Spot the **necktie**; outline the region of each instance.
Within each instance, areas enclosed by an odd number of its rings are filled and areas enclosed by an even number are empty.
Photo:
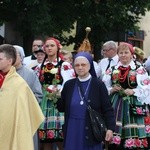
[[[112,59],[110,58],[109,57],[108,62],[109,60],[108,65],[106,69],[107,70],[110,66]]]

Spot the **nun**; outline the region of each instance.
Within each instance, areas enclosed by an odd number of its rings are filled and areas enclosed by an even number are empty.
[[[87,105],[89,105],[98,112],[102,114],[104,117],[107,128],[105,140],[110,142],[112,138],[115,125],[114,114],[113,109],[110,102],[107,90],[104,83],[100,81],[97,79],[93,63],[93,59],[91,55],[87,52],[80,52],[75,55],[74,60],[74,66],[75,72],[77,77],[68,81],[64,84],[64,87],[61,93],[61,98],[57,103],[57,107],[59,111],[64,112],[65,116],[65,122],[63,127],[64,141],[64,150],[102,150],[103,148],[102,143],[98,141],[97,141],[92,132],[92,129],[90,123],[90,119],[87,110]]]

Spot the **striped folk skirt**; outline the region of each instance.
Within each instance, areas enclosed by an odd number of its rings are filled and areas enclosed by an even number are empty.
[[[44,122],[40,125],[39,129],[38,133],[39,131],[39,137],[41,142],[56,142],[63,141],[63,137],[62,126],[64,123],[64,113],[60,113],[55,106],[53,100],[47,99],[46,92],[47,91],[43,91],[43,99],[40,104],[42,111],[45,116],[45,118]]]
[[[148,147],[147,139],[147,135],[145,129],[144,117],[145,113],[146,110],[144,105],[143,105],[137,100],[135,96],[126,97],[122,97],[117,93],[113,93],[115,94],[111,95],[111,100],[113,108],[114,108],[116,120],[116,126],[112,142],[112,144],[121,145],[123,145],[123,147],[129,149],[144,148]]]

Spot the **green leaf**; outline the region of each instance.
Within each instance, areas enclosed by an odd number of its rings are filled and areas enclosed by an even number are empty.
[[[127,0],[129,1],[121,0],[114,0],[100,1],[99,3],[95,3],[95,1],[87,0],[49,0],[51,1],[45,0],[4,0],[0,1],[0,22],[5,23],[9,22],[14,26],[13,30],[19,32],[25,40],[24,43],[31,43],[29,38],[34,37],[39,35],[43,37],[52,36],[58,37],[64,45],[75,44],[75,50],[79,47],[85,37],[85,27],[90,26],[92,30],[89,35],[89,39],[91,43],[92,47],[97,48],[93,50],[95,53],[100,54],[100,47],[103,42],[106,41],[113,35],[118,37],[117,41],[121,41],[120,37],[128,30],[137,30],[137,24],[142,16],[145,15],[145,12],[150,9],[150,0]],[[73,34],[70,34],[71,30],[77,26],[77,30]],[[64,34],[64,30],[68,32],[68,34]]]

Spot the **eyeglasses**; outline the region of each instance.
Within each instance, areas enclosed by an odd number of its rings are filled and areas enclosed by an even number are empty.
[[[103,52],[107,52],[111,50],[113,48],[108,48],[110,49],[104,49],[102,50]]]
[[[80,67],[84,67],[88,64],[83,63],[81,64],[74,64],[74,68],[75,66],[76,68],[82,66]]]

